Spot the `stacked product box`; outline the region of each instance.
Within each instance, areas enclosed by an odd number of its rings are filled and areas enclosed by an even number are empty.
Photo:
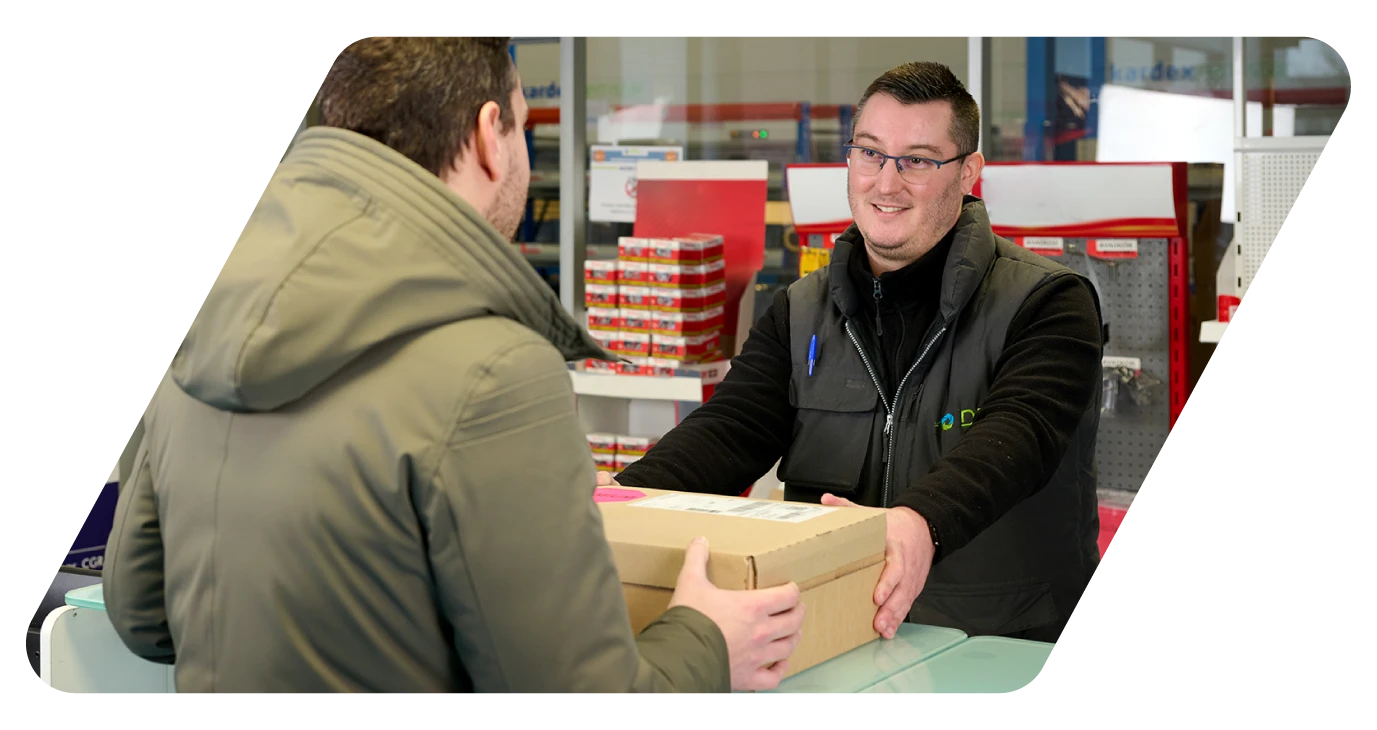
[[[619,277],[618,260],[587,260],[584,265],[585,289],[586,326],[592,336],[606,350],[615,354],[615,346],[619,340],[614,336],[620,331],[620,313],[617,307],[618,303]],[[589,359],[584,361],[585,369],[593,371],[616,372],[616,363],[606,361]]]
[[[587,438],[597,470],[616,473],[643,456],[657,443],[658,439],[650,437],[635,437],[618,434],[600,433],[589,433]]]
[[[645,254],[648,265],[648,284],[652,292],[652,358],[663,368],[675,368],[683,365],[707,362],[720,358],[720,335],[724,325],[725,285],[724,241],[720,235],[694,234],[670,239],[653,239],[646,243]]]
[[[614,434],[596,433],[589,433],[587,437],[597,471],[617,472],[616,464],[617,444],[618,436]]]

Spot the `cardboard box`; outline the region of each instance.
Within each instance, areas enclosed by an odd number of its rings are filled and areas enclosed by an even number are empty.
[[[614,260],[589,260],[584,263],[586,284],[614,285],[618,283],[618,262]]]
[[[665,264],[653,263],[647,265],[647,274],[643,281],[650,286],[688,289],[705,287],[725,281],[725,262],[719,259],[710,263],[691,265]]]
[[[702,264],[720,260],[724,257],[724,245],[722,237],[708,234],[694,234],[668,239],[649,239],[646,243],[644,260],[650,263],[669,264]]]
[[[583,360],[585,370],[592,372],[617,373],[617,364],[611,361],[590,359]]]
[[[604,349],[610,352],[614,351],[618,343],[620,331],[589,330],[589,336]]]
[[[612,473],[618,472],[616,465],[616,455],[600,453],[594,453],[593,456],[596,470]]]
[[[651,333],[653,323],[653,312],[646,310],[619,310],[618,327],[621,331],[640,333]]]
[[[621,317],[619,309],[610,309],[597,307],[586,309],[586,325],[590,333],[596,331],[616,331],[621,329]]]
[[[720,352],[720,333],[711,333],[706,335],[682,336],[651,335],[651,357],[682,362],[695,363],[706,362],[718,356]]]
[[[789,662],[791,676],[879,637],[872,627],[877,608],[871,599],[884,564],[886,521],[884,510],[865,508],[829,508],[818,505],[640,489],[646,498],[598,504],[629,609],[633,631],[639,632],[666,609],[691,538],[706,536],[710,551],[708,577],[720,588],[737,590],[763,588],[795,582],[799,585],[806,610],[801,639]]]
[[[643,456],[658,442],[658,438],[647,437],[617,436],[615,440],[616,452],[619,454],[625,454],[633,456]]]
[[[707,287],[692,289],[666,288],[645,288],[650,295],[647,299],[654,310],[664,312],[696,312],[708,310],[723,306],[726,300],[724,283],[718,283]]]
[[[640,262],[647,262],[650,248],[648,239],[631,237],[620,237],[618,243],[618,257],[619,261]]]
[[[618,437],[616,434],[600,433],[589,433],[586,436],[592,452],[598,454],[615,455],[617,452],[617,443]]]
[[[617,339],[614,343],[614,352],[624,357],[651,357],[651,334],[644,333],[620,331]]]
[[[720,306],[703,311],[697,312],[652,312],[650,326],[651,334],[675,336],[688,336],[708,334],[721,331],[725,324],[724,308]]]
[[[649,310],[653,308],[655,301],[655,290],[649,287],[622,286],[619,292],[617,302],[618,307],[623,310]]]
[[[617,373],[625,375],[652,375],[656,374],[655,363],[648,357],[636,357],[634,356],[625,358],[630,362],[621,362],[617,363]]]
[[[589,308],[603,308],[614,309],[618,307],[618,299],[619,289],[618,285],[594,284],[586,284],[585,289],[585,306]]]
[[[652,356],[651,361],[654,375],[670,377],[675,375],[676,371],[685,366],[684,362],[667,359],[656,358]]]
[[[637,261],[617,260],[618,282],[630,285],[646,285],[649,278],[649,264],[643,261]]]
[[[634,454],[624,454],[618,453],[615,457],[615,463],[616,471],[619,472],[623,470],[633,463],[639,460],[642,456]]]

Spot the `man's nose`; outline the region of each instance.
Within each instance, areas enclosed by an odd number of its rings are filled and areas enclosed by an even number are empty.
[[[876,185],[877,191],[882,194],[892,194],[902,192],[905,188],[905,182],[900,174],[897,160],[889,159],[885,163],[880,171]]]

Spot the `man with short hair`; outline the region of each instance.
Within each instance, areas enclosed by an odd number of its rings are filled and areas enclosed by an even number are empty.
[[[798,640],[802,609],[796,584],[758,591],[723,591],[707,581],[708,545],[692,542],[668,611],[635,638],[591,486],[594,468],[576,413],[566,359],[606,357],[509,243],[524,207],[530,171],[523,131],[527,110],[505,39],[380,39],[360,40],[341,53],[320,90],[323,126],[305,131],[279,166],[141,420],[142,437],[128,455],[104,576],[106,609],[122,641],[139,656],[176,665],[177,691],[719,691],[776,687]]]
[[[887,564],[875,592],[877,632],[892,638],[901,621],[956,627],[972,635],[994,634],[1052,641],[1058,637],[1098,562],[1094,448],[1098,422],[1102,332],[1097,300],[1089,283],[1075,272],[994,235],[983,202],[970,194],[981,173],[978,106],[951,71],[938,63],[909,63],[888,71],[872,83],[861,99],[847,151],[849,200],[855,223],[837,241],[830,264],[777,293],[712,398],[615,479],[622,484],[698,492],[742,493],[778,461],[786,499],[888,508]]]

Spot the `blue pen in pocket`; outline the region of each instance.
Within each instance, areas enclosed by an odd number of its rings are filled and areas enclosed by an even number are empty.
[[[808,354],[808,376],[811,377],[813,375],[814,365],[816,361],[817,343],[817,335],[811,337]]]

